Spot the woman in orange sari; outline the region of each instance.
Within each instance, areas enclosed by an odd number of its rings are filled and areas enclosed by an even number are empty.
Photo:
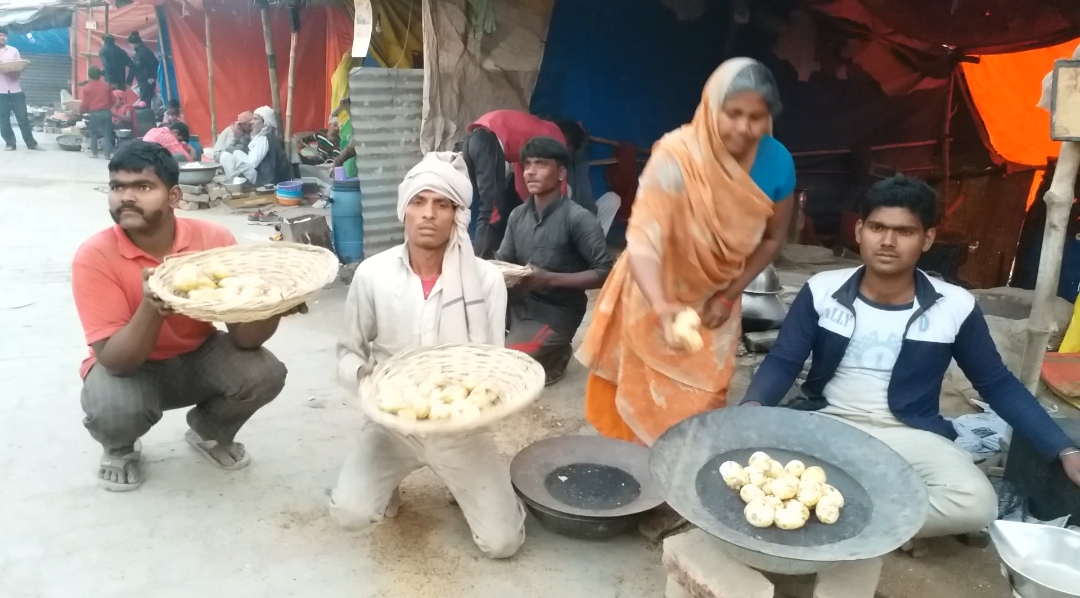
[[[746,57],[725,61],[709,78],[692,121],[659,139],[643,172],[627,233],[627,248],[608,277],[596,303],[594,318],[576,357],[591,371],[586,388],[586,418],[604,436],[651,445],[667,428],[693,415],[726,406],[726,394],[734,372],[734,359],[740,339],[740,299],[743,289],[772,261],[782,245],[790,219],[795,176],[792,156],[772,135],[772,119],[781,108],[775,81],[766,67]],[[704,348],[686,352],[670,333],[674,316],[689,306],[701,314]]]

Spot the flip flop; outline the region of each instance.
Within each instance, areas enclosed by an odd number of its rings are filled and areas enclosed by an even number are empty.
[[[219,468],[229,470],[237,470],[246,467],[250,462],[250,455],[245,451],[244,455],[240,460],[228,465],[223,464],[210,452],[219,447],[218,441],[208,440],[204,440],[193,430],[189,429],[185,434],[185,440],[211,464]]]
[[[126,492],[135,490],[139,488],[145,479],[142,471],[140,467],[138,481],[134,483],[120,483],[114,482],[98,477],[97,482],[98,486],[110,492]],[[116,469],[125,470],[128,463],[133,462],[139,462],[142,454],[136,450],[121,457],[103,457],[100,464]]]

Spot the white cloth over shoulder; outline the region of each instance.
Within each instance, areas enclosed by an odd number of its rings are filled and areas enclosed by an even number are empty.
[[[472,196],[472,185],[462,154],[451,152],[430,152],[405,177],[399,188],[397,210],[399,220],[404,223],[406,208],[410,200],[422,191],[433,191],[448,198],[457,207],[455,229],[444,254],[442,275],[443,299],[442,309],[452,311],[440,319],[439,341],[443,343],[458,343],[463,342],[484,343],[489,334],[485,303],[488,299],[483,295],[477,270],[476,258],[468,234]]]

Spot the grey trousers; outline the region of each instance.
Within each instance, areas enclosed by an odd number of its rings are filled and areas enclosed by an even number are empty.
[[[90,138],[90,144],[92,155],[96,157],[99,151],[97,141],[100,137],[102,140],[102,148],[106,157],[111,157],[114,149],[114,134],[112,118],[112,114],[110,110],[100,110],[87,113],[88,126]]]
[[[287,372],[285,366],[267,349],[242,350],[235,347],[224,332],[216,332],[196,350],[164,361],[145,362],[132,376],[120,377],[111,375],[98,363],[86,375],[81,400],[85,415],[84,424],[93,438],[107,448],[115,449],[130,446],[162,418],[163,411],[194,406],[187,414],[188,425],[205,439],[225,443],[231,442],[244,423],[260,408],[274,399],[283,388]]]

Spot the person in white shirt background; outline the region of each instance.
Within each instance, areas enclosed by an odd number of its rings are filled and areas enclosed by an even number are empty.
[[[366,260],[358,266],[346,300],[344,329],[337,348],[339,381],[352,392],[377,363],[406,350],[445,343],[477,343],[504,346],[507,292],[499,269],[475,256],[467,231],[473,188],[460,153],[430,153],[407,174],[398,191],[398,216],[405,226],[405,243]],[[469,522],[475,544],[490,558],[512,557],[524,542],[524,510],[511,485],[508,466],[500,460],[490,431],[448,436],[405,436],[368,420],[360,431],[359,444],[349,453],[331,495],[331,513],[347,529],[362,530],[396,514],[399,503],[398,486],[408,474],[427,465],[448,487]]]
[[[3,139],[6,151],[12,151],[16,149],[17,140],[10,123],[11,114],[14,113],[24,141],[28,149],[35,150],[41,150],[34,136],[28,117],[25,95],[20,84],[21,70],[12,72],[0,72],[0,135]],[[12,62],[21,60],[20,52],[12,46],[8,45],[8,31],[6,27],[0,26],[0,63]]]

